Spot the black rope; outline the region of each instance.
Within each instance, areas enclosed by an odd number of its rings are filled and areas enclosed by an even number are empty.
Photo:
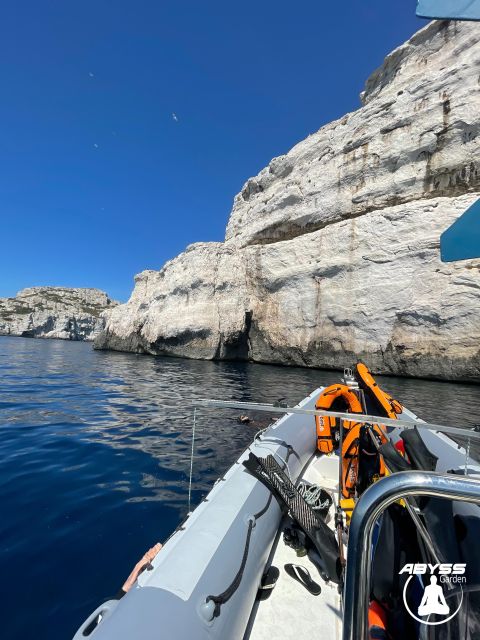
[[[206,602],[211,601],[215,603],[215,607],[213,617],[219,617],[221,610],[221,605],[225,604],[234,594],[240,585],[243,575],[248,555],[250,543],[251,535],[255,522],[267,512],[273,499],[273,494],[271,491],[266,505],[260,511],[253,515],[252,519],[250,520],[245,543],[244,551],[240,567],[232,582],[226,590],[217,596],[210,595],[206,597]],[[278,443],[287,449],[287,454],[284,466],[285,467],[291,454],[299,458],[298,454],[293,447],[285,442]]]
[[[263,516],[265,514],[269,507],[271,503],[273,496],[272,492],[271,494],[270,492],[269,498],[266,504],[263,508],[263,509],[253,516],[255,519],[256,520]]]
[[[240,586],[247,560],[252,531],[256,521],[265,514],[270,506],[273,496],[271,492],[269,498],[264,507],[256,514],[252,516],[249,522],[243,555],[239,569],[232,582],[224,592],[216,596],[210,595],[206,598],[206,602],[212,601],[215,603],[215,607],[213,617],[219,617],[221,610],[221,605],[225,604],[234,594],[238,588]]]
[[[287,451],[287,455],[285,459],[285,460],[288,464],[288,461],[291,455],[294,455],[300,462],[300,457],[293,447],[290,445],[286,445]],[[283,445],[284,445],[284,443],[280,443]]]
[[[234,579],[228,588],[224,592],[217,596],[207,596],[206,602],[212,601],[215,603],[215,607],[213,617],[219,617],[221,605],[225,604],[232,596],[236,591],[240,585],[247,559],[251,536],[254,524],[253,518],[249,523],[243,556],[240,567]]]
[[[289,444],[284,441],[280,441],[275,438],[267,439],[269,438],[262,438],[261,443],[268,443],[277,444],[282,447],[284,447],[287,451],[287,455],[285,459],[287,463],[291,455],[294,455],[300,462],[300,456],[295,450],[292,445]]]

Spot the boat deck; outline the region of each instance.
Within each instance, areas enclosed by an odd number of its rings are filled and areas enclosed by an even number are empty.
[[[281,531],[274,549],[271,564],[279,569],[280,575],[271,595],[268,599],[257,603],[244,640],[267,640],[272,637],[278,640],[309,640],[319,636],[320,629],[323,640],[340,640],[342,631],[342,618],[341,601],[337,585],[325,582],[320,576],[316,568],[307,557],[298,557],[293,549],[284,543]],[[314,458],[307,468],[302,479],[321,486],[331,493],[334,501],[329,514],[328,524],[333,530],[334,514],[337,500],[338,482],[338,457],[333,455]],[[322,588],[321,595],[312,596],[304,587],[285,572],[284,567],[288,562],[306,567],[312,577]]]

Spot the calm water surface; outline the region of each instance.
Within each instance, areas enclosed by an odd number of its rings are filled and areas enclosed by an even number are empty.
[[[0,337],[0,562],[2,581],[2,639],[47,640],[68,639],[91,610],[118,590],[133,565],[149,546],[166,538],[186,514],[193,399],[206,397],[270,402],[285,396],[291,404],[299,401],[318,386],[338,381],[339,373],[238,363],[203,362],[93,351],[90,344]],[[197,414],[197,440],[193,499],[196,504],[251,440],[255,428],[238,425],[235,412],[200,410]],[[385,377],[382,385],[425,419],[459,425],[479,421],[479,387]]]

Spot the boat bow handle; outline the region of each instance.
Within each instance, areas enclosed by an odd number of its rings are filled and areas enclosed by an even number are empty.
[[[77,631],[73,639],[74,640],[83,640],[91,636],[102,621],[111,615],[118,604],[119,600],[109,600],[100,605],[95,611],[93,611],[80,627]]]

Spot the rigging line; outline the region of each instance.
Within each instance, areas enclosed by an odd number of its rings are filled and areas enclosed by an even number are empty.
[[[471,441],[469,437],[466,449],[465,458],[465,465],[464,474],[467,478],[468,474],[468,463],[470,455],[470,454]]]
[[[431,537],[416,511],[409,498],[403,498],[406,508],[426,546],[437,564],[441,564],[443,561],[440,557]],[[371,427],[367,425],[368,432],[371,440],[378,453],[381,455],[380,446]],[[394,473],[392,469],[388,465],[384,455],[382,456],[385,466],[390,474]],[[388,441],[393,444],[392,440],[387,436]]]
[[[443,432],[459,437],[471,438],[476,440],[480,440],[480,432],[466,428],[460,428],[443,425],[429,423],[425,422],[418,418],[414,418],[406,420],[398,419],[394,419],[373,415],[345,413],[314,409],[305,409],[301,407],[279,407],[269,404],[228,401],[209,399],[196,400],[197,405],[214,408],[250,409],[256,411],[285,414],[294,414],[318,416],[330,416],[350,420],[354,417],[355,421],[362,422],[376,423],[397,428],[412,428],[416,426],[421,429],[425,429]]]
[[[194,449],[195,440],[196,422],[196,407],[194,407],[193,419],[192,438],[191,448],[190,467],[189,477],[188,500],[188,513],[191,514],[191,497],[192,479],[193,471]]]

